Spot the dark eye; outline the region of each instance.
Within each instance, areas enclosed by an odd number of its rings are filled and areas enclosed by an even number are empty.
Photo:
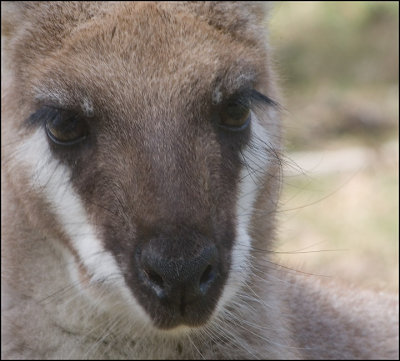
[[[88,126],[86,120],[76,112],[59,109],[49,108],[45,126],[47,134],[51,141],[60,145],[74,145],[84,140],[88,134]]]
[[[246,129],[250,122],[251,115],[250,108],[250,99],[245,96],[236,96],[229,100],[225,105],[223,109],[220,114],[220,122],[219,126],[226,129],[233,131],[240,131]]]

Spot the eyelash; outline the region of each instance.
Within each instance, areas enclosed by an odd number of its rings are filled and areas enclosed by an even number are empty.
[[[279,103],[265,95],[253,89],[250,92],[250,98],[253,104],[262,106],[262,105],[270,107],[278,108],[280,107]]]

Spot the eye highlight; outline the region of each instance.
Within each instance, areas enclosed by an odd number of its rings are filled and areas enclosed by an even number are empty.
[[[73,111],[58,109],[47,107],[45,122],[45,127],[47,135],[52,142],[59,145],[68,146],[76,144],[84,140],[88,135],[88,126],[86,120],[79,114]]]

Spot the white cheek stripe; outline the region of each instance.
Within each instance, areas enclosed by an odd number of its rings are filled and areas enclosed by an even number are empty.
[[[82,202],[70,183],[70,170],[58,161],[52,157],[46,138],[42,129],[38,129],[35,133],[20,146],[17,153],[20,161],[28,166],[31,171],[31,184],[34,189],[40,192],[45,196],[58,220],[91,276],[91,282],[98,282],[107,283],[112,286],[117,287],[122,296],[139,311],[142,317],[146,318],[145,313],[134,298],[126,285],[119,266],[113,257],[103,246],[101,240],[97,237],[95,229],[90,223]],[[76,267],[72,267],[77,273]],[[112,280],[107,282],[108,277]]]
[[[252,131],[251,142],[242,153],[241,161],[245,164],[241,170],[237,206],[237,217],[236,240],[233,247],[232,254],[232,261],[231,269],[227,283],[222,296],[218,303],[217,312],[231,299],[247,279],[249,274],[251,245],[252,241],[248,229],[252,213],[257,194],[257,190],[260,185],[260,179],[268,170],[271,160],[266,148],[265,144],[269,144],[270,138],[268,133],[257,118],[252,112]]]
[[[104,252],[104,248],[99,240],[93,227],[89,222],[83,205],[81,201],[70,183],[70,170],[58,161],[52,157],[48,144],[41,128],[34,133],[32,137],[21,146],[18,153],[21,160],[28,163],[32,170],[32,185],[34,189],[41,191],[52,207],[52,210],[56,215],[63,228],[85,265],[93,276],[95,281],[103,279],[112,273],[120,273],[119,268],[114,260],[109,254]]]

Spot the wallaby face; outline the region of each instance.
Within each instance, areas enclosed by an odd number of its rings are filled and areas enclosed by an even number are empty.
[[[377,342],[370,342],[372,336],[343,321],[344,328],[330,326],[329,319],[338,320],[336,312],[330,312],[330,301],[308,285],[279,272],[269,258],[280,179],[280,126],[274,77],[269,66],[269,50],[265,44],[263,22],[266,10],[264,4],[238,2],[7,2],[2,4],[3,69],[2,90],[3,191],[2,254],[2,352],[5,358],[152,359],[183,358],[337,358],[358,355],[394,355],[391,341],[382,346],[393,332],[391,326],[380,332],[380,323],[366,326]]]
[[[266,132],[262,124],[275,104],[260,92],[267,91],[268,72],[265,62],[265,50],[258,39],[246,40],[246,33],[236,34],[201,21],[198,14],[202,7],[184,12],[175,4],[127,4],[92,6],[55,4],[27,6],[38,17],[29,24],[17,24],[25,34],[12,38],[11,66],[6,109],[21,109],[20,115],[8,115],[21,145],[16,148],[16,159],[27,167],[17,176],[25,181],[45,206],[38,211],[35,203],[29,211],[37,218],[53,217],[60,235],[56,236],[74,257],[70,269],[80,288],[96,301],[105,288],[115,297],[117,287],[137,314],[157,328],[168,329],[183,325],[194,327],[207,323],[219,304],[221,308],[246,278],[249,251],[246,247],[250,214],[240,219],[238,212],[250,212],[249,205],[240,204],[240,197],[255,197],[243,193],[243,168],[253,166],[245,156],[255,133]],[[273,162],[265,145],[256,151],[257,168]],[[61,24],[68,11],[77,16],[86,17],[85,21]],[[62,25],[58,28],[47,18],[51,15]],[[44,232],[55,232],[43,223]],[[257,175],[245,181],[255,182]],[[277,132],[273,123],[270,130]],[[93,16],[90,11],[101,12]]]

